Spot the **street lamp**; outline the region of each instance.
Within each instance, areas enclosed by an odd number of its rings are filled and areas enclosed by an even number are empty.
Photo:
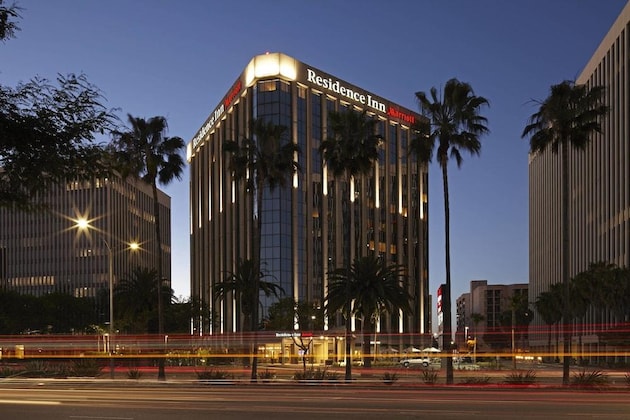
[[[107,249],[108,255],[108,278],[109,300],[109,345],[110,375],[111,379],[114,379],[114,360],[112,356],[112,351],[113,337],[115,332],[114,325],[114,312],[113,297],[114,287],[113,264],[113,255],[114,255],[111,243],[111,237],[109,241],[102,237],[101,239]],[[92,228],[88,219],[82,218],[78,218],[75,222],[77,228],[81,231],[86,231]],[[132,242],[128,244],[128,249],[134,251],[139,249],[139,244],[136,242]]]

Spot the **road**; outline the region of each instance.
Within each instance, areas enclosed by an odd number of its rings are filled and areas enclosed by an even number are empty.
[[[474,418],[483,419],[626,419],[630,418],[630,396],[627,391],[605,392],[588,392],[572,390],[522,389],[479,389],[456,387],[446,389],[390,387],[359,387],[352,385],[323,386],[319,385],[176,385],[155,383],[139,386],[124,384],[117,386],[97,384],[76,384],[61,381],[45,383],[0,384],[0,419],[5,420],[27,420],[34,419],[57,420],[161,420],[184,419],[188,420],[227,419],[328,419],[419,419],[423,418],[458,419]]]

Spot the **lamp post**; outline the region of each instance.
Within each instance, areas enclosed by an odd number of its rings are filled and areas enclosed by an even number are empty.
[[[110,378],[114,380],[115,373],[115,369],[112,346],[113,344],[113,338],[115,333],[114,324],[114,306],[113,302],[114,286],[113,261],[114,252],[113,251],[112,244],[104,238],[100,238],[106,247],[108,254],[108,280],[109,302],[109,346]],[[92,227],[87,219],[83,218],[80,218],[75,221],[76,227],[81,231],[87,231]],[[136,242],[132,242],[128,244],[128,249],[135,251],[139,249],[139,244]]]
[[[113,254],[111,246],[107,240],[103,239],[102,240],[108,251],[108,274],[109,296],[109,350],[110,372],[110,378],[114,379],[115,374],[115,370],[114,361],[112,355],[112,349],[114,330],[114,316],[113,312],[114,308],[113,303]]]

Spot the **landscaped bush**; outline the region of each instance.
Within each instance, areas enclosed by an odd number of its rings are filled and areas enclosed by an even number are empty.
[[[382,378],[385,384],[392,384],[398,380],[399,379],[397,374],[395,373],[385,372]]]
[[[328,380],[333,381],[338,379],[339,375],[334,372],[329,372],[325,369],[319,369],[321,368],[313,369],[313,368],[301,371],[296,371],[293,376],[293,380],[304,381],[319,381]]]
[[[525,372],[523,371],[513,372],[509,374],[505,377],[504,382],[511,385],[528,385],[535,384],[537,380],[536,374],[533,370],[529,370]]]
[[[0,378],[6,378],[15,376],[19,376],[23,371],[24,373],[24,369],[20,367],[7,366],[3,366],[0,370]]]
[[[71,366],[70,371],[70,376],[89,377],[98,377],[101,373],[102,367],[98,359],[90,358],[84,359],[74,359]]]
[[[233,376],[226,371],[211,369],[207,369],[203,371],[196,371],[197,378],[200,380],[218,380],[233,379]]]
[[[421,379],[425,384],[432,385],[436,383],[438,378],[438,372],[433,370],[430,370],[426,369],[428,370],[423,370]]]
[[[574,374],[571,379],[570,386],[578,388],[601,388],[605,387],[609,385],[609,380],[608,376],[601,371],[595,370],[597,371],[586,372],[586,370],[583,370]]]
[[[626,386],[630,387],[630,373],[626,373],[624,379],[625,377],[625,382]]]
[[[142,376],[142,372],[137,368],[130,368],[127,373],[127,378],[130,379],[140,379]]]
[[[26,363],[22,376],[33,378],[40,378],[63,377],[68,376],[69,372],[67,365],[60,363],[52,363],[47,361],[34,359]]]
[[[269,381],[275,379],[276,375],[272,372],[267,369],[265,371],[261,372],[258,373],[258,378],[262,380],[264,381],[262,382]]]

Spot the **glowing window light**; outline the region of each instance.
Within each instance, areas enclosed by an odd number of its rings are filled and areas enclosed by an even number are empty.
[[[352,176],[350,179],[350,200],[353,204],[355,200],[355,188],[354,179]]]

